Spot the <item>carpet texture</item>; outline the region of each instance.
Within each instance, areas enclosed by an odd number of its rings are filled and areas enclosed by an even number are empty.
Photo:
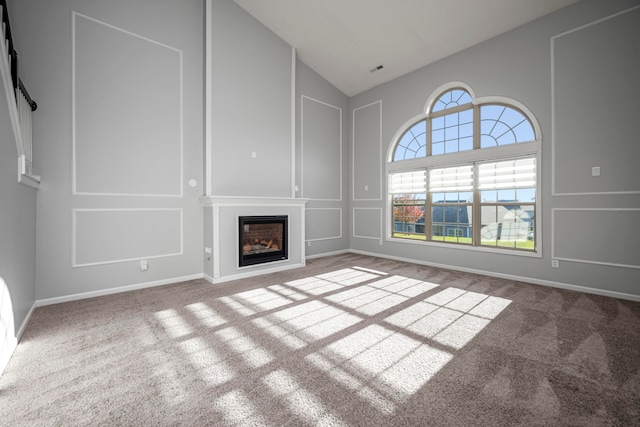
[[[625,426],[640,425],[640,303],[626,301],[354,254],[310,260],[305,268],[217,285],[200,280],[37,308],[0,382],[0,426],[64,425],[363,426],[507,426],[520,425]]]

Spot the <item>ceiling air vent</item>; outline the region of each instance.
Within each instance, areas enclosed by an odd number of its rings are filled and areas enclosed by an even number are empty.
[[[373,73],[383,69],[384,68],[382,64],[376,67],[371,69],[370,72]]]

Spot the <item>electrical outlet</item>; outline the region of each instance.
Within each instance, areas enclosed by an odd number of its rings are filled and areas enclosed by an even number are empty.
[[[552,267],[555,268],[559,268],[559,260],[555,259],[552,259]]]
[[[310,247],[311,247],[311,241],[307,241],[307,246]]]
[[[147,271],[149,267],[148,265],[148,261],[146,260],[141,260],[140,263],[140,270],[143,271]]]

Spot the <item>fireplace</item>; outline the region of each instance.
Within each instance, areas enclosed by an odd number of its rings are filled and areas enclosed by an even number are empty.
[[[288,259],[288,216],[239,216],[239,266],[241,267]]]

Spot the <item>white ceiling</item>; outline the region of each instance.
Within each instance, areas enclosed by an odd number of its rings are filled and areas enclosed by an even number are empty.
[[[290,45],[296,48],[297,55],[302,61],[347,95],[352,96],[460,51],[574,3],[579,0],[235,0],[235,2]],[[385,66],[381,71],[370,72],[379,65]]]

